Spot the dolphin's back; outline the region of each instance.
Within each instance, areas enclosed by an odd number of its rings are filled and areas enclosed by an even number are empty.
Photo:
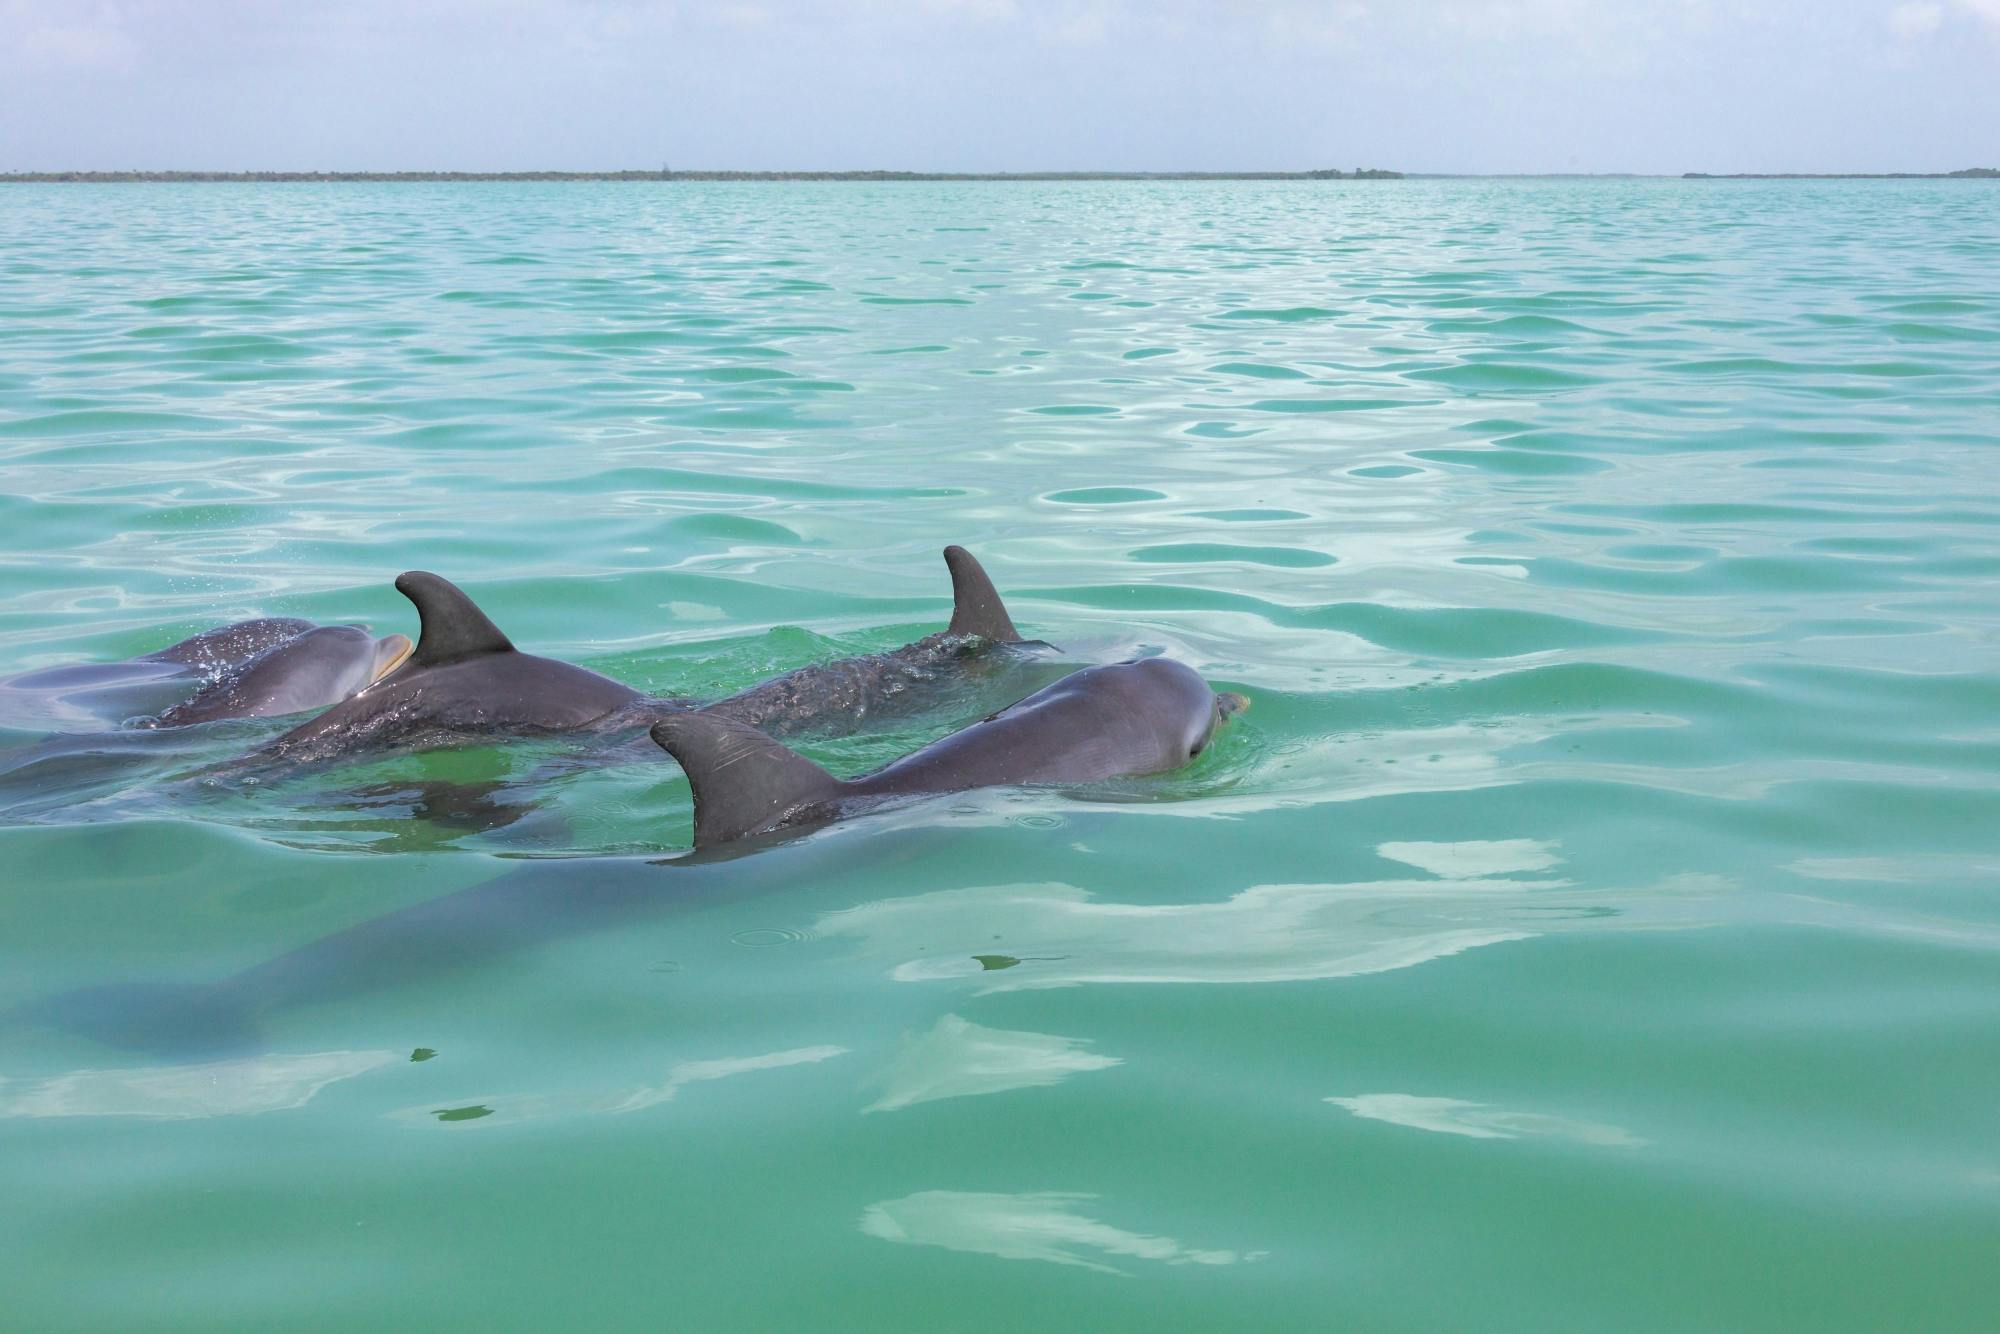
[[[215,671],[238,665],[315,628],[314,622],[293,618],[258,618],[220,627],[191,636],[171,646],[143,656],[140,660],[181,664],[202,670]]]
[[[953,586],[953,611],[946,629],[926,636],[891,652],[846,658],[800,668],[709,705],[708,711],[754,727],[782,734],[837,718],[856,724],[869,717],[891,717],[928,706],[939,680],[958,676],[983,649],[1024,642],[995,587],[978,561],[964,548],[953,545],[943,552]]]
[[[888,796],[967,790],[983,786],[1089,782],[1164,771],[1188,762],[1214,717],[1214,696],[1205,682],[1189,668],[1164,658],[1090,668],[1073,674],[977,724],[946,737],[853,783],[862,794]]]
[[[863,777],[842,781],[754,728],[709,709],[661,720],[652,729],[653,739],[679,761],[694,791],[696,848],[792,826],[827,821],[888,800],[991,786],[1077,783],[1166,771],[1189,761],[1207,741],[1219,716],[1216,697],[1198,673],[1166,659],[1153,659],[1081,670],[984,720]]]

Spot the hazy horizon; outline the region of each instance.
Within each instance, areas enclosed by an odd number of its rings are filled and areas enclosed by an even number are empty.
[[[221,0],[0,0],[0,171],[472,171],[562,170],[1245,171],[1380,167],[1421,174],[1548,174],[1939,171],[2000,164],[2000,0],[1771,0],[1767,4],[1711,0],[1423,0],[1395,7],[1351,1],[1127,4],[1119,0],[774,0],[694,6],[635,0],[445,0],[419,5],[343,0],[308,8]]]

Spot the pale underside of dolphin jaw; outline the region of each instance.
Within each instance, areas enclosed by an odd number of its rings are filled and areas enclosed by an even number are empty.
[[[414,653],[416,643],[401,633],[392,633],[377,641],[375,667],[366,685],[372,685],[386,678],[402,666]]]

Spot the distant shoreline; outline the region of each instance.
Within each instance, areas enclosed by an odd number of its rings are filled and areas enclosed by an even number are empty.
[[[1687,172],[1680,178],[1691,180],[1830,180],[1853,179],[1883,180],[1926,179],[2000,179],[2000,168],[1968,168],[1949,172],[1827,173],[1739,173],[1717,174],[1698,172]]]
[[[26,172],[0,174],[0,183],[244,183],[271,182],[569,182],[573,181],[672,182],[809,182],[1124,181],[1360,180],[1403,179],[1403,173],[1374,168],[1347,172],[1329,169],[1292,172],[1083,172],[945,173],[891,171],[638,171],[588,172],[548,171],[492,172],[207,172],[200,171]]]
[[[705,182],[1167,182],[1419,180],[1471,179],[1490,180],[1605,180],[1630,179],[1709,181],[1778,180],[2000,180],[2000,168],[1984,167],[1941,172],[1714,173],[1686,172],[1679,175],[1632,173],[1413,173],[1382,169],[1286,171],[1172,172],[1111,172],[1107,171],[967,173],[894,171],[781,171],[681,170],[452,172],[446,171],[354,172],[96,171],[22,172],[0,173],[0,184],[243,183],[366,183]]]

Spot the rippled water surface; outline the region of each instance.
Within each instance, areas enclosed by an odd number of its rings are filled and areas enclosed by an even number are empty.
[[[10,1328],[1967,1330],[1992,1327],[2000,1271],[2000,197],[1981,183],[1415,182],[1411,183],[20,187],[0,197],[0,677],[143,654],[220,621],[277,614],[415,633],[392,577],[419,566],[464,583],[520,644],[661,694],[715,696],[824,656],[887,649],[943,625],[946,542],[980,554],[1023,628],[1062,652],[941,694],[928,712],[802,744],[839,772],[866,770],[1076,665],[1164,652],[1255,706],[1188,770],[1084,791],[990,791],[905,807],[735,858],[688,860],[691,800],[676,765],[643,745],[587,753],[551,740],[390,755],[263,778],[221,765],[288,726],[278,718],[157,732],[24,687],[0,688],[0,1323]]]

